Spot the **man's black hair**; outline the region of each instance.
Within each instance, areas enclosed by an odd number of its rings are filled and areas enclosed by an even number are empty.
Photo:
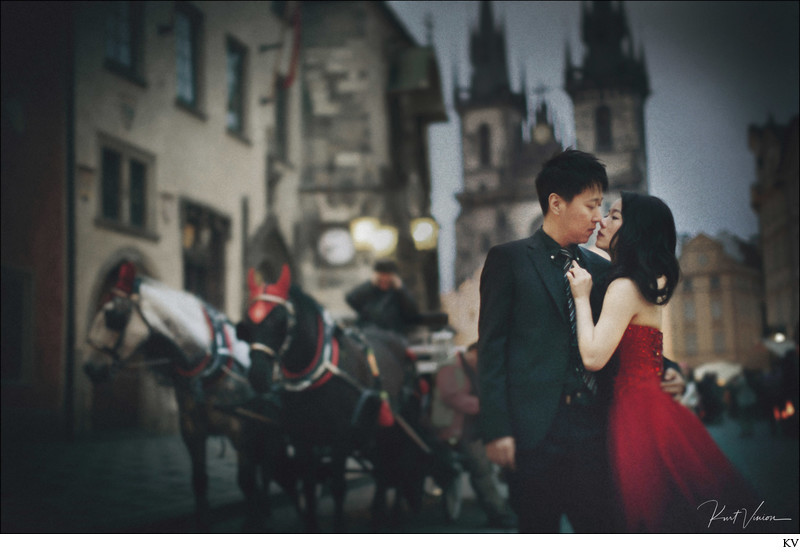
[[[399,270],[397,265],[394,261],[390,260],[378,260],[374,265],[374,271],[384,273],[398,274]]]
[[[557,154],[545,163],[535,182],[537,192],[543,215],[547,214],[549,207],[549,197],[553,192],[569,202],[577,195],[588,189],[598,186],[605,192],[608,188],[608,179],[605,167],[595,156],[589,153],[570,148]]]

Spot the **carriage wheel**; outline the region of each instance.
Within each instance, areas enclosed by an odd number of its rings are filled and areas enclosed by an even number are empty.
[[[462,507],[464,479],[462,476],[462,470],[458,469],[458,475],[452,478],[442,489],[442,503],[444,510],[445,517],[449,523],[455,522],[460,515]]]

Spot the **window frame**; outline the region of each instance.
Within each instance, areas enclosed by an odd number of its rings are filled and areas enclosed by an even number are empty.
[[[724,311],[722,299],[718,297],[712,297],[710,303],[710,309],[711,317],[713,322],[719,322],[724,319],[723,314]]]
[[[179,201],[179,217],[181,237],[181,255],[182,285],[183,289],[200,297],[222,312],[226,308],[227,255],[232,233],[232,220],[230,216],[215,208],[184,195]],[[203,244],[203,234],[207,235],[207,242]],[[201,242],[200,247],[195,247],[197,241]],[[187,233],[187,228],[191,226],[191,232]]]
[[[684,348],[686,354],[692,356],[698,354],[698,344],[697,335],[694,333],[687,333],[684,337]]]
[[[95,225],[153,240],[157,240],[156,193],[155,175],[156,171],[155,155],[107,135],[100,134],[98,138],[97,151],[98,158],[97,167],[97,209]],[[117,213],[116,218],[107,216],[104,211],[105,199],[105,178],[104,153],[105,149],[114,152],[119,156],[118,179],[119,183]],[[142,225],[136,225],[131,221],[134,205],[131,194],[132,178],[132,170],[136,162],[145,168],[143,209],[144,221]]]
[[[176,105],[186,110],[190,113],[204,120],[206,119],[205,108],[206,93],[204,84],[205,80],[205,60],[204,37],[205,24],[203,12],[188,2],[180,1],[175,3],[175,87],[175,101]],[[189,23],[190,37],[190,44],[192,80],[192,88],[195,100],[190,101],[181,95],[181,78],[178,30],[178,17],[185,17]]]
[[[608,152],[613,151],[614,147],[612,118],[611,109],[604,104],[597,107],[595,111],[595,147],[597,152]]]
[[[139,86],[146,87],[147,83],[144,77],[144,53],[145,23],[144,2],[125,1],[121,2],[107,3],[105,16],[104,59],[104,67],[111,72],[122,77]],[[128,31],[129,35],[130,62],[126,63],[117,56],[109,51],[113,46],[112,41],[116,43],[117,37],[111,35],[115,30],[111,28],[115,21],[110,20],[120,12],[110,10],[118,10],[122,6],[129,6],[129,26]]]
[[[478,128],[477,134],[478,136],[478,158],[481,167],[492,167],[491,150],[491,130],[490,125],[486,123],[482,123]]]
[[[713,350],[715,354],[720,354],[724,353],[727,349],[727,341],[726,336],[724,331],[720,330],[715,330],[712,334],[712,342]]]
[[[231,135],[249,144],[246,131],[248,120],[247,100],[248,96],[248,90],[247,81],[249,74],[248,68],[249,58],[249,52],[247,46],[241,41],[230,35],[226,37],[225,73],[226,83],[226,98],[225,121],[226,131]],[[238,97],[239,103],[238,115],[239,117],[239,123],[236,127],[232,127],[229,120],[231,113],[231,86],[229,82],[231,68],[230,67],[231,57],[232,52],[237,52],[241,54],[241,62],[238,75],[239,81]]]

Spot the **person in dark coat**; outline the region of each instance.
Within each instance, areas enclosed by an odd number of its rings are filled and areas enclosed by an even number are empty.
[[[419,322],[420,316],[415,300],[411,294],[403,285],[396,263],[389,260],[382,260],[375,263],[372,279],[359,285],[346,294],[345,298],[347,303],[358,315],[357,323],[363,327],[372,326],[404,335],[410,326]]]

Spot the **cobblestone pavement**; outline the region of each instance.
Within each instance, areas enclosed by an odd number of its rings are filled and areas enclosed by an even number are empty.
[[[103,532],[119,530],[193,512],[194,501],[191,489],[189,456],[179,436],[140,436],[121,435],[101,440],[62,442],[3,443],[2,458],[2,532]],[[208,441],[209,502],[214,506],[240,501],[242,496],[236,484],[235,450],[227,443],[225,454],[220,457],[223,446],[221,438]]]
[[[2,533],[172,533],[192,532],[194,504],[190,481],[190,467],[188,454],[178,436],[155,436],[127,434],[72,442],[2,442],[2,474]],[[740,437],[738,425],[730,419],[721,424],[708,426],[709,431],[732,461],[762,494],[770,514],[792,517],[793,528],[786,528],[785,533],[796,533],[798,516],[798,438],[772,434],[766,422],[756,423],[752,437]],[[236,484],[236,456],[233,447],[216,438],[208,441],[209,500],[217,521],[211,532],[238,532],[241,526],[242,496]],[[471,490],[466,484],[465,508],[459,523],[446,528],[439,513],[424,516],[406,530],[413,532],[480,532],[485,519],[475,503]],[[276,489],[275,507],[288,522],[275,526],[276,532],[300,532],[301,528],[284,495]],[[350,492],[347,504],[349,517],[352,511],[354,531],[369,531],[362,506],[352,507]],[[366,495],[370,490],[368,486],[356,484],[352,496]],[[325,516],[330,500],[320,502],[321,514]],[[570,532],[569,524],[563,523],[563,531]]]

